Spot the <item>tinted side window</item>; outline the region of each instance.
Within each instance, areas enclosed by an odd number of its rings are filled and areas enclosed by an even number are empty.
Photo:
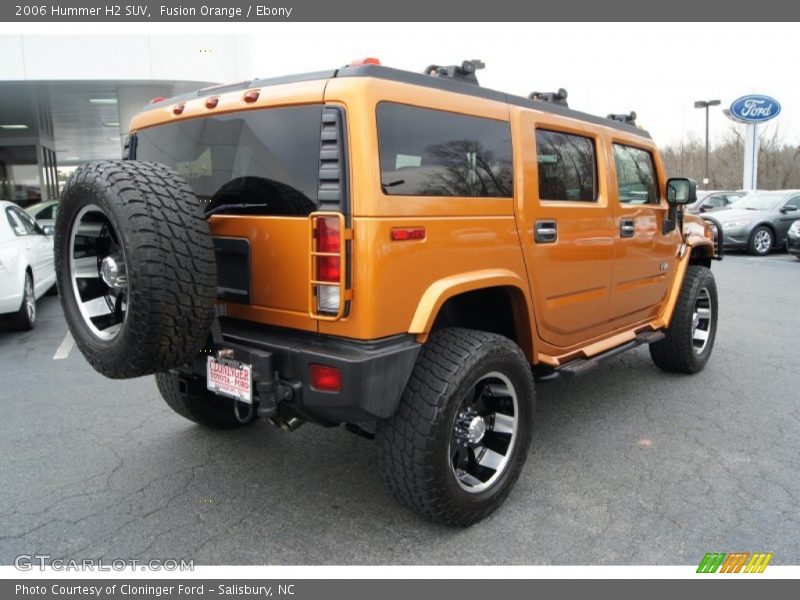
[[[507,122],[468,116],[442,111],[384,102],[377,107],[382,190],[388,195],[492,197],[511,197],[513,192],[512,153],[510,127]]]
[[[788,201],[785,206],[790,207],[794,207],[798,209],[800,209],[800,196],[795,196]]]
[[[539,198],[549,200],[595,201],[597,197],[596,182],[596,162],[594,142],[591,138],[559,132],[537,129],[536,138],[539,185]]]
[[[660,200],[652,155],[647,151],[637,148],[620,144],[613,144],[614,157],[618,183],[619,199],[620,203],[645,204],[658,204]]]
[[[36,219],[55,219],[57,210],[57,205],[51,205],[42,210],[39,211],[35,216]]]

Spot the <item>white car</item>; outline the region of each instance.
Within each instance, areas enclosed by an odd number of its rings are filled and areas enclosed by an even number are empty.
[[[27,207],[25,211],[33,217],[45,230],[50,235],[54,230],[56,217],[59,206],[58,200],[49,200],[51,201],[40,202]]]
[[[53,241],[28,213],[12,202],[0,200],[0,315],[7,316],[14,328],[27,330],[33,328],[36,317],[36,300],[53,288],[56,280],[54,261]]]

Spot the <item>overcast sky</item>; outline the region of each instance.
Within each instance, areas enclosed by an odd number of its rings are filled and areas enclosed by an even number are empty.
[[[711,141],[732,124],[720,111],[742,94],[759,93],[773,96],[783,105],[781,114],[775,122],[785,134],[786,141],[800,144],[800,24],[379,24],[289,24],[258,26],[258,34],[253,36],[254,72],[262,76],[328,68],[346,63],[357,57],[376,56],[386,65],[419,71],[429,64],[453,64],[470,57],[485,60],[487,69],[478,73],[481,85],[525,96],[533,90],[550,91],[562,87],[568,89],[570,107],[602,115],[636,110],[641,125],[650,130],[658,144],[671,143],[690,133],[704,137],[704,111],[692,108],[694,100],[721,99],[723,106],[711,109]]]

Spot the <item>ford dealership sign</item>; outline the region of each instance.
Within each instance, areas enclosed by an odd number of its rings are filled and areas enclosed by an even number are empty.
[[[732,103],[730,107],[730,112],[732,116],[741,121],[749,123],[758,123],[767,121],[777,116],[781,110],[780,104],[773,98],[763,95],[748,95],[739,98]]]

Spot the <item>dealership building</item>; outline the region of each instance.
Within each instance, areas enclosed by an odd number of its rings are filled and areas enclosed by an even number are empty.
[[[218,83],[252,78],[250,38],[243,36],[182,35],[178,37],[151,35],[60,36],[54,35],[1,35],[0,40],[0,160],[0,199],[13,201],[23,206],[58,197],[59,168],[64,171],[90,160],[121,157],[122,146],[130,119],[154,97],[167,97]]]

